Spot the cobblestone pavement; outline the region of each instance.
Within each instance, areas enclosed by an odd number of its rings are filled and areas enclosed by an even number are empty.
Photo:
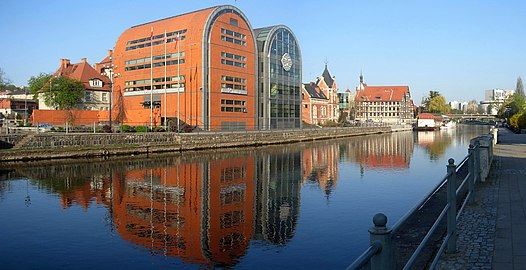
[[[498,192],[499,187],[498,178],[490,176],[487,181],[478,184],[472,202],[467,205],[457,224],[458,237],[457,242],[457,252],[453,254],[443,254],[440,259],[436,269],[453,269],[457,270],[472,269],[492,269],[492,256],[495,246]],[[497,170],[500,163],[497,156],[491,171],[493,173]]]
[[[453,254],[443,254],[436,269],[526,269],[526,149],[526,134],[514,134],[507,130],[499,130],[499,144],[495,146],[495,159],[487,181],[477,185],[474,201],[466,206],[465,211],[460,217],[457,227],[458,236],[457,247],[457,252]]]

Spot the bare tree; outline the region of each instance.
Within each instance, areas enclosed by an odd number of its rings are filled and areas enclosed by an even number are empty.
[[[0,68],[0,88],[4,88],[5,87],[11,83],[11,79],[10,81],[6,76],[5,73],[1,67]]]

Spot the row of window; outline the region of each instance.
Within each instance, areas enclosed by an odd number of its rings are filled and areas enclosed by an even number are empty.
[[[145,80],[126,81],[125,84],[127,86],[133,85],[150,84],[152,80],[148,79],[143,79]],[[183,75],[179,76],[176,76],[166,77],[166,80],[167,82],[172,81],[183,81],[185,80],[185,76]],[[153,83],[165,82],[165,78],[163,77],[161,78],[153,78]]]
[[[246,64],[241,62],[225,59],[221,59],[221,63],[227,65],[238,67],[245,68],[246,66]]]
[[[245,113],[247,112],[246,108],[232,107],[221,106],[221,112],[240,112]]]
[[[149,63],[153,57],[153,61],[157,61],[167,59],[173,58],[184,57],[185,55],[185,51],[180,51],[182,52],[177,53],[162,55],[157,55],[157,56],[141,58],[125,61],[125,66],[133,65],[143,63]]]
[[[133,40],[127,42],[127,45],[130,45],[152,40],[150,36],[139,39]],[[166,37],[181,35],[185,34],[187,31],[187,29],[177,30],[179,31],[170,32],[166,33]],[[153,36],[153,39],[165,38],[164,33],[159,35]]]
[[[387,117],[397,117],[401,115],[400,113],[391,113],[371,112],[369,113],[359,113],[357,114],[363,116],[361,117],[368,115],[372,117],[382,116]]]
[[[232,105],[244,106],[246,105],[246,101],[242,100],[235,100],[221,99],[221,104]]]
[[[151,68],[151,64],[142,64],[144,65],[139,65],[135,66],[125,67],[125,71],[130,71],[143,69],[147,69]],[[179,64],[179,60],[174,60],[170,61],[166,61],[166,65],[174,65]],[[153,66],[156,67],[164,66],[165,64],[165,62],[157,62],[159,63],[154,63]],[[180,63],[183,64],[185,63],[185,59],[180,59]]]
[[[221,28],[221,33],[227,35],[237,38],[241,39],[246,40],[246,35],[242,34],[238,32],[227,29]]]
[[[367,106],[374,105],[380,106],[384,106],[388,105],[397,106],[401,105],[402,102],[398,101],[394,102],[396,101],[383,102],[385,101],[379,102],[375,102],[377,101],[371,102],[365,101],[361,101],[363,105],[367,104]],[[406,103],[408,103],[407,101]]]
[[[226,36],[222,35],[221,38],[221,40],[229,42],[235,44],[239,45],[246,46],[246,41],[241,40]]]
[[[231,76],[227,76],[223,75],[221,76],[221,80],[230,82],[241,83],[246,83],[246,79],[244,78],[240,78]]]
[[[150,36],[128,41],[126,45],[131,45],[133,46],[127,46],[126,48],[127,52],[129,50],[137,49],[138,48],[149,47],[151,42],[156,39],[162,39],[162,40],[154,42],[153,41],[153,45],[157,45],[163,43],[166,37],[167,43],[175,41],[178,34],[180,40],[184,40],[186,36],[184,34],[188,31],[185,29],[166,33],[166,35],[163,33],[152,37]],[[148,41],[150,41],[150,42],[143,44],[139,45],[135,45],[133,44],[138,44],[143,43]],[[169,37],[173,37],[174,38],[169,38]]]
[[[294,117],[299,116],[300,109],[300,105],[294,104],[272,104],[271,109],[271,117]]]
[[[241,85],[226,83],[221,83],[221,86],[222,90],[228,89],[241,90],[246,90],[246,86],[245,85]]]
[[[95,96],[97,95],[94,92],[90,91],[85,91],[84,98],[85,101],[87,102],[92,101],[92,97],[94,101],[96,101]],[[108,101],[108,93],[101,93],[101,101],[104,102]]]
[[[126,51],[149,47],[153,45],[154,46],[162,44],[165,42],[164,38],[163,40],[161,40],[155,41],[151,43],[149,42],[136,45],[128,46],[126,47]],[[166,40],[166,43],[171,43],[176,41],[178,39],[176,38],[167,38]],[[180,36],[179,39],[181,41],[186,39],[186,36]],[[154,38],[155,40],[155,37]],[[149,38],[148,39],[149,41]]]
[[[126,91],[125,92],[144,91],[148,91],[151,89],[151,85],[143,85],[145,86],[130,87],[123,89]],[[168,84],[165,86],[169,89],[177,88],[181,88],[184,89],[185,87],[185,83],[179,83],[181,84],[174,83],[172,84]],[[153,89],[156,90],[164,89],[164,84],[156,84],[158,85],[153,85]]]
[[[376,111],[400,111],[400,107],[379,107],[365,106],[361,106],[362,111],[363,110]]]
[[[246,57],[244,56],[234,54],[226,52],[221,52],[221,56],[223,57],[232,59],[241,61],[245,62],[246,61]]]

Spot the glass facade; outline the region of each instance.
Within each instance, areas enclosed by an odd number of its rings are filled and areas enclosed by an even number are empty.
[[[264,28],[255,29],[258,47],[260,65],[259,74],[260,83],[259,88],[260,101],[259,118],[259,129],[276,129],[301,128],[301,52],[296,38],[290,29],[285,26],[281,25]]]

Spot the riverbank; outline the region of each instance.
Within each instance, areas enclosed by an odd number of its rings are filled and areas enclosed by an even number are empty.
[[[79,133],[73,134],[51,133],[28,134],[17,137],[0,136],[0,141],[4,144],[11,144],[12,148],[0,150],[0,162],[22,162],[38,160],[74,158],[99,157],[159,153],[223,148],[246,147],[291,143],[366,135],[411,130],[410,126],[401,126],[397,127],[357,127],[285,130],[253,131],[212,132],[194,133],[116,133],[112,134],[96,133]]]

